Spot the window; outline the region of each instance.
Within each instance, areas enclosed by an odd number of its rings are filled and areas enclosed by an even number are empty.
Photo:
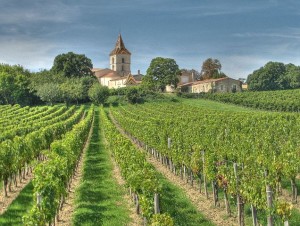
[[[114,64],[114,56],[112,59],[112,64]]]
[[[232,92],[236,92],[237,91],[237,87],[236,84],[233,84],[232,87]]]
[[[122,63],[125,63],[125,59],[123,57],[122,59]]]
[[[122,64],[122,71],[124,71],[124,66]]]
[[[220,87],[221,92],[222,91],[223,91],[224,88],[222,84]]]
[[[114,65],[112,65],[112,70],[114,70]]]

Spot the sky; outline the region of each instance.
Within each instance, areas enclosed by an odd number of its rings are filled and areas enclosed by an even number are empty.
[[[181,68],[201,70],[202,63],[208,58],[218,59],[222,65],[222,71],[228,76],[234,78],[244,78],[270,61],[289,63],[300,65],[300,0],[166,0],[21,0],[0,0],[0,63],[11,64],[19,64],[32,71],[52,68],[54,57],[60,54],[70,52],[84,54],[91,59],[95,68],[109,68],[109,53],[114,47],[119,33],[121,33],[126,47],[131,53],[131,70],[134,75],[139,69],[144,75],[152,59],[158,57],[173,58]]]

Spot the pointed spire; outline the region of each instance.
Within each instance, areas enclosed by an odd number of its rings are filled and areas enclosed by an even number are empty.
[[[111,52],[110,55],[123,54],[127,54],[131,55],[131,54],[126,48],[123,41],[121,34],[119,34],[115,47]]]

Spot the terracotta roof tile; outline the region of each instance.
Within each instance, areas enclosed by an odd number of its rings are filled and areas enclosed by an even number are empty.
[[[111,50],[110,57],[111,55],[122,54],[127,54],[131,55],[131,53],[126,49],[123,41],[122,38],[121,34],[119,34],[115,47],[112,51]]]

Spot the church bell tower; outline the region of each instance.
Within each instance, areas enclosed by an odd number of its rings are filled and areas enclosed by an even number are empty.
[[[131,54],[125,47],[121,34],[119,34],[115,47],[111,52],[110,55],[110,69],[117,72],[120,76],[125,76],[131,73],[130,64],[131,66]]]

